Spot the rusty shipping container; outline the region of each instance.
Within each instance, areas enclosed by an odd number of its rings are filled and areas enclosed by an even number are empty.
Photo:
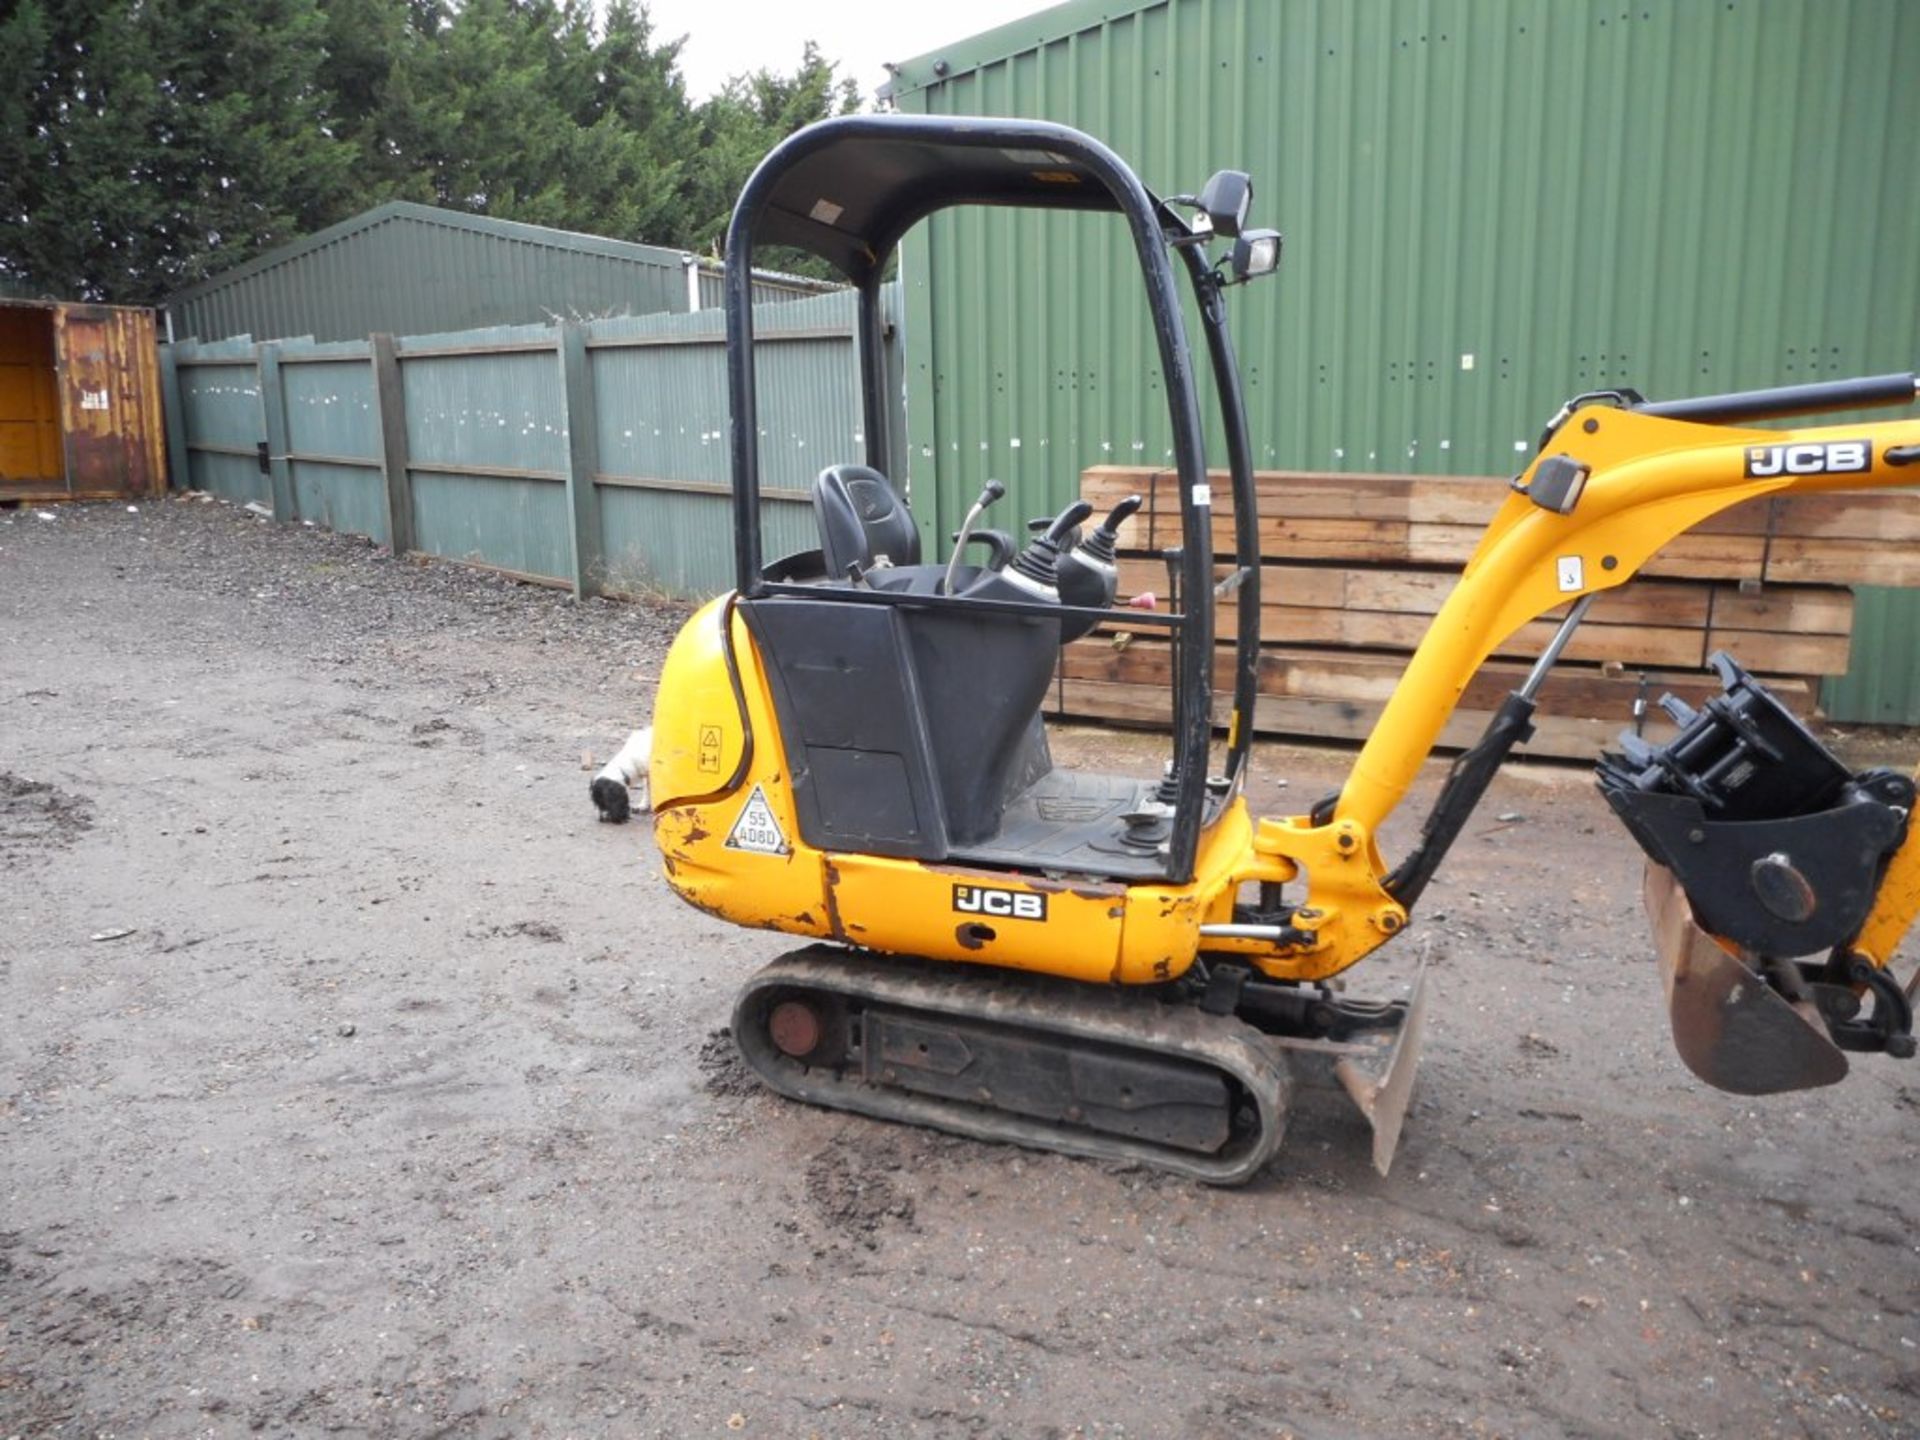
[[[165,436],[154,313],[150,310],[61,302],[0,301],[0,502],[149,495],[163,491],[166,479]]]

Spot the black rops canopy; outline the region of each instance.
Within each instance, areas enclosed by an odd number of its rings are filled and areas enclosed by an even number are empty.
[[[918,221],[945,207],[974,204],[1118,213],[1127,221],[1140,265],[1167,389],[1175,466],[1187,491],[1206,482],[1194,379],[1164,229],[1170,215],[1115,153],[1084,132],[1048,121],[888,114],[829,118],[797,132],[769,153],[749,178],[733,211],[726,243],[729,374],[738,587],[751,594],[760,587],[758,432],[752,347],[754,325],[750,284],[755,250],[762,245],[788,245],[818,254],[846,275],[862,292],[859,318],[866,462],[885,469],[887,415],[878,295],[881,272],[899,239]]]
[[[930,212],[952,205],[983,204],[1114,211],[1136,198],[1157,209],[1123,162],[1092,138],[1066,127],[1039,122],[875,115],[830,121],[801,133],[770,155],[741,198],[758,204],[752,235],[755,245],[776,244],[806,249],[825,258],[858,285],[877,271],[905,231]]]
[[[1166,393],[1184,536],[1211,535],[1205,462],[1194,375],[1168,245],[1170,216],[1120,158],[1093,137],[1065,126],[1034,120],[892,114],[830,118],[797,132],[772,151],[751,175],[734,209],[726,242],[726,295],[736,574],[739,594],[754,597],[791,588],[762,575],[759,464],[751,279],[757,245],[788,245],[820,255],[857,285],[866,464],[885,472],[887,412],[879,279],[896,244],[913,225],[943,207],[972,204],[1118,213],[1128,225],[1148,302]],[[1178,618],[1175,769],[1179,786],[1167,873],[1179,881],[1191,876],[1204,806],[1209,726],[1209,664],[1212,653],[1211,566],[1205,543],[1184,545],[1181,593],[1196,599]],[[851,603],[904,602],[937,609],[978,603],[959,597],[887,594],[849,588],[833,596]]]

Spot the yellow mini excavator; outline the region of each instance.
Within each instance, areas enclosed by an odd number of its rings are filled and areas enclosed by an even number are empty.
[[[1222,170],[1195,195],[1157,199],[1109,148],[1069,127],[1022,120],[881,115],[826,120],[787,139],[753,173],[732,216],[725,257],[737,589],[700,609],[674,643],[659,683],[650,771],[657,843],[673,889],[712,916],[805,938],[746,983],[732,1026],[746,1063],[779,1094],[876,1117],[1233,1183],[1252,1176],[1279,1146],[1295,1078],[1337,1082],[1373,1121],[1375,1163],[1389,1163],[1412,1085],[1426,995],[1365,1004],[1327,982],[1406,931],[1418,899],[1505,756],[1530,734],[1536,693],[1596,593],[1625,584],[1665,542],[1720,510],[1761,495],[1920,483],[1920,418],[1786,430],[1748,422],[1914,401],[1912,374],[1655,403],[1625,389],[1576,397],[1555,416],[1416,653],[1340,790],[1302,814],[1256,819],[1245,804],[1262,574],[1247,420],[1226,321],[1226,291],[1276,268],[1280,235],[1248,228],[1249,178]],[[1598,772],[1603,793],[1649,856],[1646,892],[1680,1055],[1709,1084],[1755,1095],[1837,1082],[1852,1051],[1912,1056],[1912,1003],[1888,966],[1920,903],[1920,842],[1909,827],[1915,780],[1888,770],[1851,771],[1730,659],[1717,658],[1725,691],[1695,712],[1672,705],[1679,733],[1659,747],[1628,739]],[[1099,521],[1077,501],[1021,545],[975,523],[1001,491],[989,482],[944,560],[923,558],[920,530],[888,477],[880,278],[905,231],[956,204],[1108,211],[1123,221],[1141,270],[1170,417],[1184,544],[1168,563],[1179,582],[1166,612],[1115,611],[1114,534],[1134,501]],[[767,562],[762,556],[751,281],[756,246],[800,246],[834,265],[859,289],[865,455],[821,471],[812,494],[819,548]],[[1174,646],[1173,736],[1164,775],[1147,780],[1053,768],[1039,711],[1062,642],[1122,614],[1127,628],[1164,627]],[[1564,624],[1478,743],[1456,760],[1412,851],[1390,865],[1376,842],[1477,667],[1520,626],[1571,603]],[[1202,423],[1176,273],[1193,293],[1223,420],[1236,547],[1228,577],[1216,581]],[[1216,606],[1233,610],[1233,718],[1217,744],[1209,709]]]

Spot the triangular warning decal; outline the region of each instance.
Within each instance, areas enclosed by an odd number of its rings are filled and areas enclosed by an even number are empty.
[[[725,847],[757,853],[783,855],[790,852],[783,832],[760,786],[756,784],[725,841]]]

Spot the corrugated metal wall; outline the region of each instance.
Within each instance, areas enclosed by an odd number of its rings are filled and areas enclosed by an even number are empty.
[[[1822,687],[1821,707],[1833,719],[1850,723],[1920,725],[1920,591],[1856,586],[1853,626],[1853,665],[1848,675],[1829,679]]]
[[[407,337],[394,342],[390,387],[382,389],[378,348],[369,342],[179,343],[168,356],[179,377],[181,469],[199,489],[272,506],[278,518],[311,520],[393,544],[393,506],[411,529],[408,548],[592,590],[706,595],[732,585],[731,488],[728,461],[724,315],[715,312],[606,319],[575,327],[525,326]],[[763,307],[758,322],[766,554],[776,556],[817,544],[807,491],[820,468],[863,456],[853,291]],[[382,395],[399,408],[390,436],[383,428]]]
[[[270,252],[176,295],[168,304],[175,338],[219,338],[245,334],[261,339],[301,336],[327,341],[361,338],[371,333],[424,334],[502,325],[682,311],[692,309],[684,252],[483,217],[397,201]],[[755,283],[756,300],[790,300],[822,288],[808,281],[769,276]]]
[[[777,303],[823,293],[838,287],[838,282],[818,281],[777,272],[756,270],[751,293],[756,304]],[[698,309],[719,309],[724,307],[725,283],[725,267],[717,262],[702,259],[697,262]]]
[[[897,103],[918,112],[1022,114],[1073,123],[1108,141],[1162,194],[1194,189],[1219,165],[1253,172],[1256,220],[1287,232],[1282,273],[1232,297],[1259,464],[1317,469],[1496,474],[1514,468],[1560,400],[1582,389],[1625,383],[1658,397],[1909,368],[1920,355],[1920,167],[1909,152],[1920,123],[1920,6],[1895,0],[1174,0],[1128,8],[1086,0],[903,66]],[[990,475],[1010,483],[1020,515],[1059,509],[1088,464],[1167,458],[1165,407],[1132,257],[1117,220],[978,211],[948,213],[915,232],[903,263],[910,333],[909,418],[915,484],[937,483],[943,530]],[[1903,624],[1890,654],[1861,634],[1862,663],[1911,675],[1920,662]]]
[[[562,242],[586,237],[436,211],[432,206],[389,205],[263,256],[174,297],[169,304],[176,338],[251,335],[259,339],[307,335],[323,341],[357,339],[377,331],[400,334],[453,331],[506,323],[536,323],[565,317],[687,309],[685,276],[677,252],[610,242],[594,247]]]

